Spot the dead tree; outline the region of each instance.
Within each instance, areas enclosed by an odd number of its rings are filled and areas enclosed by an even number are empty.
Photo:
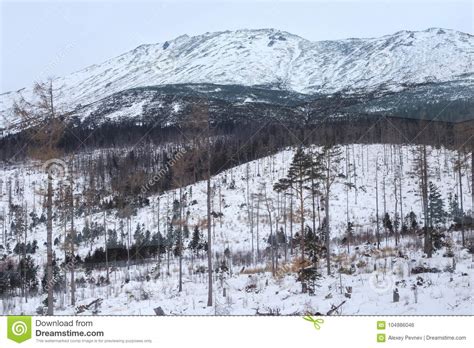
[[[56,161],[60,156],[61,152],[57,146],[62,137],[65,127],[65,119],[67,113],[59,111],[56,105],[56,93],[53,87],[53,80],[49,79],[47,82],[35,84],[33,90],[35,98],[35,102],[29,102],[22,98],[14,103],[13,109],[15,114],[21,118],[23,124],[28,127],[26,130],[32,143],[28,153],[34,158],[43,162],[42,167],[47,173],[46,205],[47,215],[46,227],[47,231],[47,278],[48,304],[47,315],[54,315],[53,276],[53,252],[52,248],[53,240],[53,196],[54,192],[53,181],[64,175],[67,169],[63,161]]]
[[[324,146],[320,152],[322,171],[322,186],[324,197],[324,205],[326,218],[325,225],[326,261],[327,270],[328,276],[331,272],[330,261],[330,206],[329,204],[332,186],[336,181],[345,177],[345,175],[340,172],[340,162],[342,161],[341,150],[338,146]]]

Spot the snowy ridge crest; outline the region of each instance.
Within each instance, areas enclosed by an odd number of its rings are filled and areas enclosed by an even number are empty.
[[[423,31],[403,31],[377,38],[352,39],[313,42],[287,32],[273,29],[224,31],[192,36],[183,35],[173,40],[155,44],[145,44],[121,55],[55,80],[55,85],[64,97],[62,101],[70,107],[83,106],[129,88],[174,84],[197,84],[201,83],[227,85],[264,86],[306,94],[364,91],[371,92],[377,90],[398,91],[410,85],[464,80],[471,85],[474,74],[474,36],[449,29],[431,28]],[[18,92],[0,94],[0,111],[9,109],[13,100],[19,96]],[[26,97],[30,96],[30,89],[25,89],[20,93]]]

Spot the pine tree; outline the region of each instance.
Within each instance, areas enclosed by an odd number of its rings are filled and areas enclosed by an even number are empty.
[[[441,197],[439,189],[433,182],[429,182],[428,208],[429,214],[429,225],[431,228],[436,227],[445,222],[446,218],[446,213],[444,209],[444,202]]]
[[[312,229],[307,226],[305,236],[306,240],[305,245],[307,254],[309,259],[313,264],[316,267],[319,261],[322,257],[324,247],[322,241]]]
[[[153,247],[154,252],[158,257],[158,261],[161,262],[161,254],[164,254],[166,251],[166,242],[164,238],[160,232],[157,232],[152,236],[151,243]]]
[[[387,213],[385,213],[385,214],[382,221],[383,225],[384,228],[389,231],[390,234],[394,233],[393,232],[393,225],[389,214]]]
[[[27,291],[32,292],[38,290],[38,282],[37,275],[39,266],[35,265],[34,259],[30,256],[28,256],[20,261],[18,269],[24,276],[22,280],[24,286]]]
[[[462,211],[459,204],[458,195],[456,194],[453,196],[451,192],[448,195],[449,215],[450,219],[456,224],[461,224],[462,220],[462,215],[463,217]]]
[[[20,244],[21,241],[24,237],[26,232],[25,219],[25,215],[23,207],[20,205],[12,205],[11,209],[13,210],[13,219],[11,229],[17,240]]]
[[[192,237],[190,242],[189,243],[189,247],[196,256],[197,256],[198,252],[201,247],[200,234],[199,227],[196,225],[193,231]]]
[[[109,229],[108,233],[107,246],[108,249],[115,249],[119,247],[117,232],[115,229]]]
[[[412,211],[410,211],[410,212],[405,218],[405,224],[410,227],[409,228],[412,233],[417,231],[419,227],[417,219],[417,215]]]
[[[135,241],[135,245],[138,247],[142,246],[144,244],[145,238],[142,227],[141,227],[139,223],[137,223],[135,231],[133,236]]]
[[[64,279],[63,275],[59,266],[59,260],[53,252],[52,272],[51,277],[48,273],[49,269],[50,268],[46,267],[42,281],[42,285],[43,291],[49,292],[50,290],[59,291],[61,290],[64,284]]]
[[[305,257],[304,253],[305,249],[304,245],[305,241],[304,235],[305,231],[304,203],[305,199],[305,192],[308,188],[307,183],[311,181],[311,178],[315,176],[314,169],[314,165],[311,156],[305,153],[302,147],[299,147],[294,156],[286,177],[281,179],[276,183],[274,185],[274,190],[278,192],[286,192],[291,188],[290,192],[294,192],[300,203],[300,216],[301,232],[300,241],[301,255],[303,262]]]

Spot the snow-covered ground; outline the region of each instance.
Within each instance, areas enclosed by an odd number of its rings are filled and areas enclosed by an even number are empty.
[[[177,263],[172,264],[173,277],[164,276],[148,281],[142,279],[148,274],[145,267],[132,267],[130,273],[130,282],[125,283],[125,271],[111,272],[112,285],[99,287],[94,284],[78,287],[78,305],[87,304],[98,298],[102,298],[103,302],[99,310],[99,315],[118,315],[129,314],[154,315],[153,308],[162,307],[166,314],[183,315],[203,314],[210,315],[251,315],[273,311],[283,315],[302,314],[309,312],[326,314],[332,307],[346,301],[338,313],[344,315],[384,314],[397,315],[473,315],[472,268],[472,256],[464,251],[456,251],[457,268],[453,273],[448,272],[408,275],[408,268],[423,264],[443,270],[452,265],[452,258],[444,258],[441,251],[430,260],[423,259],[420,252],[412,252],[413,259],[406,260],[392,256],[362,257],[361,260],[368,260],[368,265],[360,268],[352,275],[338,274],[328,277],[323,277],[314,295],[303,294],[294,274],[282,272],[273,278],[269,270],[256,269],[257,273],[247,274],[234,274],[221,283],[220,279],[215,281],[215,306],[207,308],[207,274],[191,275],[185,267],[183,290],[180,294],[177,289]],[[14,299],[15,306],[10,308],[8,313],[34,313],[43,297],[30,299],[26,304],[21,298]],[[76,312],[72,307],[62,306],[63,301],[68,302],[68,295],[60,294],[58,300],[59,308],[56,308],[56,314],[72,315]],[[400,296],[400,302],[393,302],[393,289],[398,289]],[[346,298],[347,287],[352,287],[351,298]],[[373,271],[374,261],[380,266],[379,271]],[[350,264],[350,256],[343,263]],[[225,287],[227,296],[222,296]],[[89,315],[93,312],[89,310],[84,313]],[[387,251],[387,255],[393,255],[393,252]],[[415,283],[417,293],[412,288]]]
[[[335,182],[330,201],[333,275],[327,276],[322,261],[320,267],[323,276],[314,295],[301,293],[301,283],[297,282],[293,266],[294,259],[288,255],[286,262],[282,252],[279,260],[280,266],[276,276],[272,276],[269,265],[263,263],[234,265],[224,279],[214,279],[215,306],[207,307],[207,275],[192,272],[189,250],[185,252],[183,283],[183,292],[178,292],[178,262],[173,257],[170,263],[171,275],[166,275],[166,260],[162,260],[160,272],[156,268],[157,260],[150,260],[147,264],[113,268],[110,275],[111,286],[78,285],[78,304],[87,304],[98,298],[103,299],[98,314],[154,314],[153,308],[160,306],[168,314],[254,314],[272,311],[287,314],[310,312],[325,313],[345,301],[338,314],[473,314],[473,256],[460,247],[460,232],[449,233],[448,238],[452,244],[453,257],[444,257],[447,248],[439,249],[430,260],[423,255],[421,237],[405,236],[396,248],[393,238],[383,239],[380,251],[371,244],[361,243],[351,246],[350,255],[340,241],[345,232],[347,217],[354,225],[354,236],[374,235],[376,203],[376,176],[378,189],[378,208],[380,217],[386,211],[393,218],[396,203],[400,211],[399,187],[402,187],[403,216],[413,211],[422,223],[422,209],[417,178],[413,173],[414,146],[370,145],[355,144],[342,148],[343,156],[349,160],[341,162],[341,170],[355,187],[349,190],[343,182]],[[212,178],[213,192],[212,200],[213,210],[222,213],[222,217],[213,219],[213,251],[222,254],[227,247],[232,254],[252,252],[252,239],[246,203],[249,196],[264,193],[273,200],[272,221],[289,233],[289,222],[282,219],[284,206],[289,210],[289,196],[285,205],[272,189],[275,182],[286,175],[295,149],[287,149],[276,154],[230,169]],[[20,193],[14,193],[14,201],[19,204],[24,196],[30,206],[40,210],[39,195],[32,192],[44,187],[45,174],[34,166],[19,166],[2,168],[3,186],[1,190],[0,215],[4,210],[8,215],[8,197],[5,185],[8,179],[19,182]],[[448,193],[458,193],[458,178],[453,166],[456,153],[443,148],[429,150],[430,180],[438,186],[446,205]],[[158,214],[158,196],[151,197],[150,205],[139,210],[132,218],[132,229],[138,222],[153,233],[157,231],[159,214],[161,232],[166,231],[166,217],[171,214],[173,200],[178,197],[177,189],[161,194]],[[182,189],[188,196],[189,225],[191,230],[206,217],[206,182],[200,182]],[[5,298],[0,305],[0,313],[34,313],[44,298],[45,294],[28,299],[28,304],[18,297]],[[32,231],[29,238],[38,240],[39,249],[33,257],[42,265],[46,258],[44,242],[47,237],[43,223]],[[266,248],[270,229],[266,208],[261,205],[259,219],[259,246],[262,251]],[[472,211],[470,167],[462,173],[464,211]],[[69,293],[57,295],[56,314],[73,314],[75,309],[67,305]],[[439,273],[410,274],[413,267],[422,265],[439,269]],[[80,269],[76,277],[98,277],[106,274],[103,268],[87,276]],[[311,227],[311,200],[307,198],[305,209],[307,224]],[[62,235],[64,230],[60,222],[55,222],[53,239]],[[117,217],[109,213],[107,218],[109,226],[118,226]],[[87,245],[82,245],[77,253],[83,258],[91,248]],[[206,266],[206,260],[198,258],[193,260],[194,270],[200,265]],[[76,218],[76,229],[83,230],[85,218]],[[393,302],[393,291],[396,287],[400,293],[400,302]],[[90,218],[102,224],[103,214],[99,213]],[[94,242],[94,247],[104,246],[103,237]],[[350,275],[338,272],[341,267],[352,270]],[[293,226],[294,233],[298,232],[300,225],[296,221]],[[64,253],[56,245],[58,257]],[[401,178],[401,183],[395,185],[395,178]],[[10,240],[10,248],[17,244]],[[254,234],[254,251],[257,242]]]

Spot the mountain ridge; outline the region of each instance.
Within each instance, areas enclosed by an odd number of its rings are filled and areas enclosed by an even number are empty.
[[[143,44],[127,52],[98,64],[94,64],[66,76],[54,79],[55,87],[65,96],[59,101],[77,109],[131,88],[179,84],[203,84],[255,86],[270,86],[275,89],[310,95],[323,94],[385,91],[394,92],[401,91],[408,85],[462,81],[471,85],[474,77],[474,38],[471,34],[443,28],[431,28],[421,31],[399,31],[393,34],[372,38],[352,38],[336,40],[311,41],[285,31],[268,29],[242,29],[231,31],[210,32],[195,36],[181,35],[172,40],[154,44]],[[0,109],[6,121],[13,118],[10,110],[13,101],[22,95],[26,98],[31,98],[31,89],[25,88],[15,92],[6,92],[0,96]]]

